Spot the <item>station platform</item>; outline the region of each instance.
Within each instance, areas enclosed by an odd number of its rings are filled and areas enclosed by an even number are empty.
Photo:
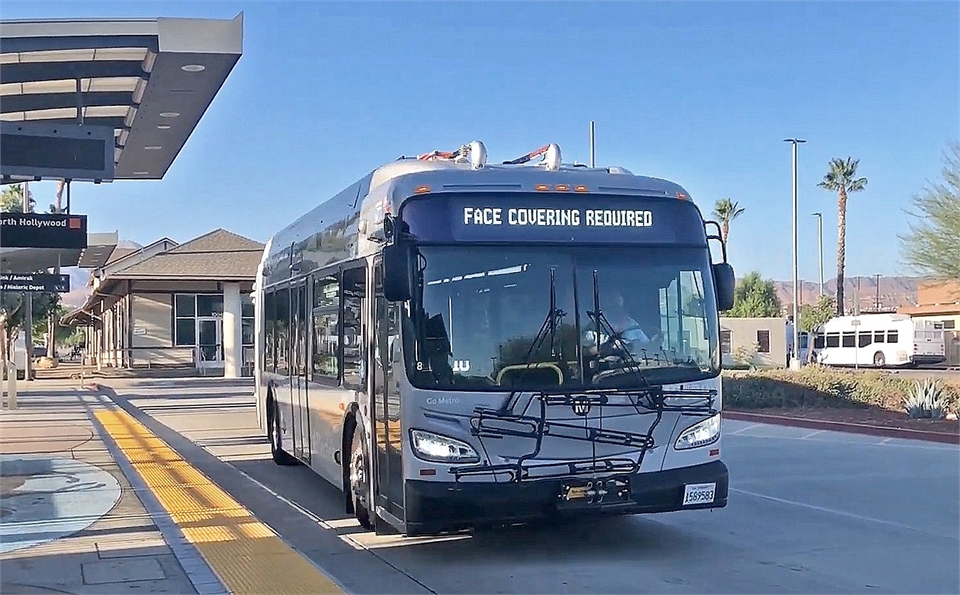
[[[4,593],[194,593],[201,594],[284,593],[345,593],[340,585],[135,418],[104,396],[72,380],[44,380],[20,384],[17,409],[0,411],[0,591]]]

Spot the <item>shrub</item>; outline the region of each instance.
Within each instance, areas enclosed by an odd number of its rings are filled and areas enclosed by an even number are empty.
[[[914,387],[903,400],[905,410],[910,418],[923,418],[942,419],[945,415],[947,406],[944,387],[938,382],[927,379],[922,384],[916,380]]]
[[[859,407],[876,406],[888,409],[902,410],[914,384],[911,380],[887,373],[874,371],[860,372],[834,369],[818,365],[809,365],[797,371],[781,370],[753,370],[743,373],[723,375],[723,398],[725,407],[745,409],[780,407]],[[960,384],[936,383],[940,390],[938,401],[941,411],[957,411],[960,406]]]

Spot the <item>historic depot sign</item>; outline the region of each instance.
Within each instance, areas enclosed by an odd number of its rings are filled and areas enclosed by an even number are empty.
[[[66,293],[70,291],[70,275],[65,275],[42,273],[14,273],[0,275],[0,291],[23,292],[35,292]]]
[[[9,248],[42,248],[65,249],[83,249],[87,247],[87,215],[23,213],[5,212],[0,214],[0,247]]]

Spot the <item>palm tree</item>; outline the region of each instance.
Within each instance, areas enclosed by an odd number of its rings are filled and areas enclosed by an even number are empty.
[[[837,260],[837,290],[836,299],[838,316],[842,316],[844,312],[844,297],[845,239],[846,207],[848,193],[864,190],[868,180],[864,177],[856,178],[859,160],[848,157],[844,159],[836,158],[830,160],[828,172],[818,186],[830,191],[838,192],[838,237]]]
[[[726,244],[729,231],[730,222],[744,212],[745,208],[739,208],[737,202],[733,202],[727,197],[717,201],[715,205],[715,209],[713,215],[720,221],[722,228],[722,241]]]

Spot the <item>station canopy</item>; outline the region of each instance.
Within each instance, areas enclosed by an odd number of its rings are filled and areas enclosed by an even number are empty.
[[[0,22],[0,114],[2,182],[6,184],[25,180],[60,179],[106,182],[115,179],[162,179],[242,54],[242,13],[228,20],[168,18],[120,20],[21,20]]]
[[[232,19],[186,19],[182,18],[118,19],[0,20],[0,184],[48,179],[101,182],[125,179],[162,179],[198,124],[242,54],[243,13]],[[117,244],[117,233],[89,233],[84,248],[71,245],[26,246],[0,242],[0,273],[23,272],[58,266],[102,267]]]

